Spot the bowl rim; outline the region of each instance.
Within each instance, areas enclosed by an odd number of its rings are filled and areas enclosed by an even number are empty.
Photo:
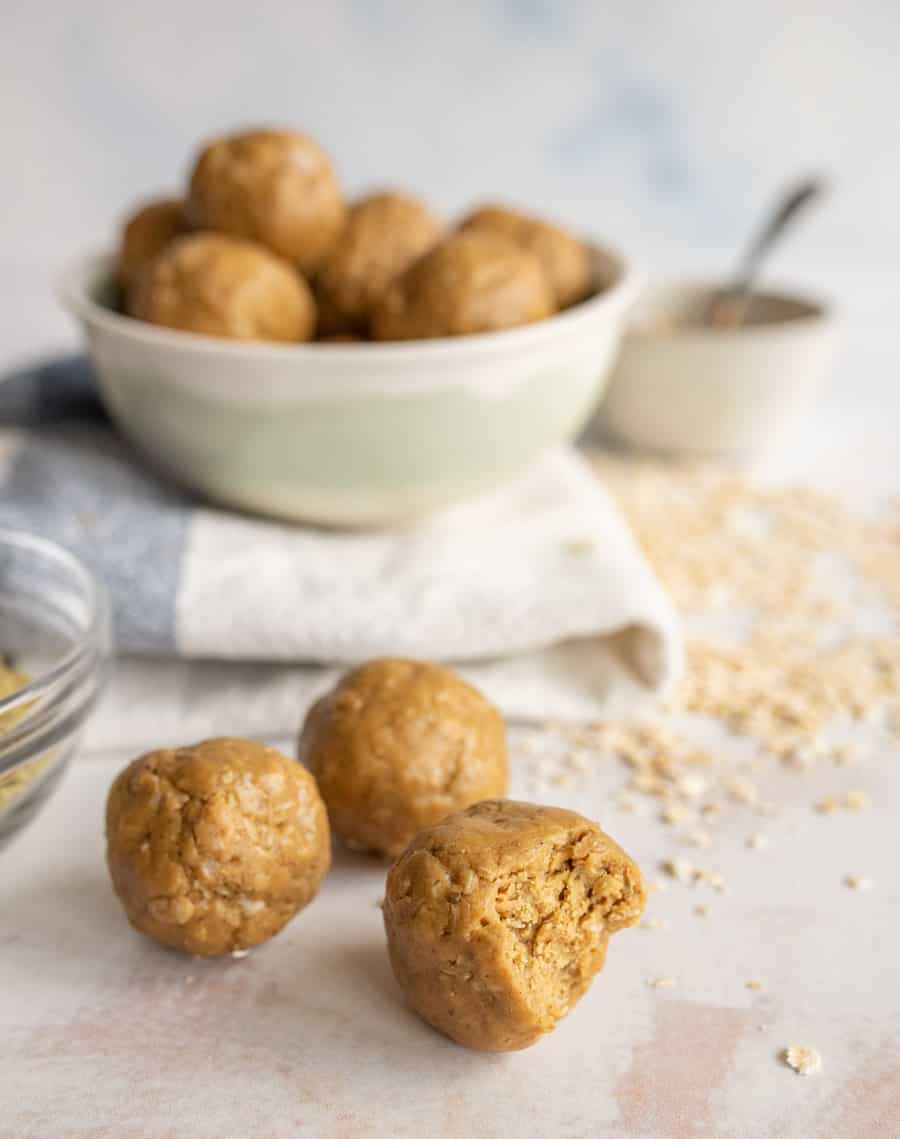
[[[769,301],[785,302],[799,306],[803,311],[779,321],[772,320],[735,326],[685,324],[663,329],[643,328],[637,318],[641,307],[646,303],[656,315],[664,315],[666,306],[653,303],[664,295],[709,296],[722,287],[722,280],[698,276],[666,276],[652,279],[642,288],[633,305],[623,340],[629,345],[659,343],[745,343],[749,340],[783,336],[816,328],[826,328],[835,324],[838,317],[836,305],[829,297],[777,282],[767,286],[753,288],[750,295]]]
[[[88,624],[74,644],[48,669],[31,678],[26,684],[0,699],[0,715],[22,704],[29,704],[37,698],[53,690],[55,686],[74,674],[86,663],[90,670],[92,660],[97,659],[97,664],[106,655],[110,633],[110,610],[105,588],[81,560],[64,547],[52,540],[15,527],[0,527],[0,546],[27,550],[64,567],[75,575],[85,590],[89,612]],[[27,725],[27,715],[22,722],[13,726],[0,737],[0,753],[4,753],[13,745],[20,742],[19,735],[28,735],[33,725]],[[4,756],[3,761],[0,774],[8,769]],[[19,727],[27,727],[29,731],[20,733]],[[8,767],[14,766],[20,761],[16,758]]]
[[[640,285],[637,272],[622,252],[604,243],[586,242],[594,260],[604,259],[611,268],[611,283],[582,302],[541,320],[514,328],[457,336],[405,341],[368,341],[347,344],[314,342],[282,343],[230,339],[157,326],[114,311],[94,299],[92,291],[111,278],[116,256],[108,252],[89,252],[74,259],[58,278],[56,294],[63,307],[86,325],[157,347],[215,357],[246,360],[247,364],[304,360],[325,366],[329,360],[344,368],[349,364],[432,364],[486,355],[500,355],[521,350],[526,351],[573,332],[602,315],[628,307],[638,294]]]

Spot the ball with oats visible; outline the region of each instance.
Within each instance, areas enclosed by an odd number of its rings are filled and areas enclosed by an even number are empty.
[[[466,335],[512,328],[549,317],[556,309],[551,289],[537,258],[504,236],[489,232],[457,233],[438,244],[393,281],[372,313],[372,333],[375,340],[407,340]]]
[[[426,205],[414,196],[393,190],[371,194],[355,202],[350,210],[346,225],[334,247],[320,268],[316,282],[316,293],[320,308],[322,333],[366,331],[371,314],[394,278],[436,243],[442,232],[442,224]]]
[[[330,865],[330,839],[326,810],[312,777],[301,765],[270,747],[244,739],[218,738],[182,748],[155,751],[138,758],[119,774],[109,792],[106,811],[107,860],[112,882],[132,926],[163,944],[198,956],[213,956],[247,949],[268,940],[313,899]]]
[[[572,234],[550,223],[523,212],[499,205],[484,205],[467,216],[459,226],[462,233],[482,232],[499,234],[511,240],[522,249],[532,253],[540,262],[554,295],[557,305],[561,310],[584,299],[591,292],[592,276],[591,258],[588,248]]]
[[[179,238],[166,247],[145,269],[128,295],[128,310],[133,317],[166,327],[230,339],[294,342],[312,338],[316,318],[315,303],[308,285],[291,265],[257,244],[221,234],[198,233]]]
[[[126,291],[134,287],[142,271],[166,246],[176,238],[188,232],[188,224],[181,198],[165,198],[148,202],[132,213],[123,227],[118,258],[117,271],[119,282]]]
[[[335,688],[311,708],[301,733],[299,752],[317,779],[334,830],[349,846],[391,856],[398,854],[419,830],[476,801],[506,793],[507,763],[504,720],[498,711],[473,687],[446,668],[431,663],[389,658],[371,661],[347,673]]]
[[[480,1050],[509,1051],[527,1047],[551,1030],[581,997],[604,964],[609,936],[639,920],[646,899],[640,869],[596,824],[571,811],[510,801],[484,801],[419,833],[389,871],[383,913],[390,958],[395,976],[417,1013],[432,1026],[463,1045]]]
[[[298,266],[305,275],[313,273],[332,249],[344,225],[347,210],[331,161],[320,145],[311,136],[288,130],[253,130],[234,134],[209,142],[198,156],[190,177],[187,209],[191,222],[199,228],[215,230],[254,240]]]

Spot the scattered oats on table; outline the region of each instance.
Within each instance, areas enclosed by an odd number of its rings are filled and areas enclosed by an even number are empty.
[[[673,802],[666,805],[660,813],[660,820],[670,825],[677,825],[681,823],[694,821],[694,813],[691,809],[680,803]]]
[[[708,785],[708,781],[705,777],[695,774],[686,774],[679,776],[676,780],[676,789],[684,796],[690,799],[695,799],[701,797],[707,789]]]
[[[727,790],[732,799],[743,804],[752,805],[756,804],[759,800],[759,791],[757,786],[751,780],[744,778],[738,778],[731,781],[728,785]]]
[[[817,813],[824,814],[833,814],[839,811],[842,805],[840,800],[834,796],[828,796],[815,802],[815,809]]]
[[[815,1049],[804,1045],[792,1044],[783,1051],[783,1058],[786,1064],[800,1075],[808,1075],[819,1071],[822,1065],[821,1056]]]
[[[662,869],[671,877],[682,883],[690,883],[694,881],[697,874],[697,870],[693,863],[686,859],[680,858],[666,859],[662,864]]]
[[[855,874],[849,874],[844,879],[845,885],[849,888],[855,891],[868,891],[872,889],[874,885],[873,879],[865,875]]]
[[[640,923],[640,927],[649,930],[668,930],[670,927],[670,922],[667,918],[646,917]]]
[[[849,761],[853,749],[841,744],[829,750],[821,738],[838,714],[860,720],[877,717],[900,700],[900,641],[872,635],[854,625],[855,609],[833,594],[822,574],[823,559],[840,562],[853,577],[865,598],[887,605],[900,616],[900,533],[896,515],[885,509],[876,516],[855,512],[834,497],[811,488],[766,486],[742,475],[699,463],[675,464],[603,454],[594,456],[598,472],[628,521],[647,558],[684,615],[715,611],[723,602],[746,611],[751,623],[747,636],[737,644],[695,638],[688,643],[688,665],[681,691],[670,701],[673,709],[711,716],[725,723],[733,732],[755,740],[791,765],[806,767],[829,755],[837,762]],[[890,727],[900,738],[899,713]]]
[[[659,989],[667,989],[674,988],[676,983],[674,978],[670,976],[661,976],[648,980],[648,986]]]
[[[577,537],[567,540],[564,544],[564,548],[567,553],[574,556],[581,556],[591,552],[595,549],[595,543],[593,539],[589,537]]]

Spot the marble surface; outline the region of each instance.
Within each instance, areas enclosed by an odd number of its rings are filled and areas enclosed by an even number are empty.
[[[730,885],[727,894],[675,884],[650,899],[647,914],[670,921],[670,929],[630,929],[613,938],[605,971],[557,1031],[526,1052],[501,1056],[469,1053],[434,1033],[406,1009],[388,969],[379,908],[385,870],[373,860],[340,851],[320,897],[278,937],[242,960],[201,962],[158,948],[129,928],[107,883],[101,839],[101,807],[121,755],[77,762],[39,822],[2,855],[0,957],[3,997],[0,1138],[9,1139],[290,1139],[296,1136],[499,1137],[511,1134],[548,1139],[815,1139],[890,1135],[900,1113],[897,1025],[900,1015],[894,947],[900,909],[894,820],[900,808],[897,756],[866,769],[865,779],[875,802],[869,817],[816,815],[809,806],[813,795],[847,789],[863,778],[858,770],[772,776],[764,791],[783,807],[779,818],[765,821],[768,849],[748,851],[744,838],[761,823],[747,808],[735,807],[722,818],[714,859]],[[556,793],[552,800],[598,817],[655,879],[664,840],[658,822],[612,811],[609,792],[623,777],[611,763],[586,790]],[[814,1046],[824,1058],[821,1073],[801,1078],[784,1065],[780,1051],[794,1042]],[[871,873],[875,889],[851,892],[841,880],[850,871]],[[675,979],[671,990],[648,984],[661,975]],[[707,918],[692,912],[697,901],[709,905]]]

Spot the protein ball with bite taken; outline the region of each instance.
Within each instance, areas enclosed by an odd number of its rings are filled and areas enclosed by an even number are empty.
[[[469,1048],[504,1052],[527,1047],[553,1028],[582,996],[604,963],[609,935],[638,921],[646,899],[638,866],[594,823],[571,811],[496,799],[479,803],[418,834],[389,871],[383,913],[391,963],[396,977],[416,1011],[434,1027]]]
[[[198,233],[177,239],[159,254],[142,273],[128,298],[129,314],[151,323],[191,332],[241,340],[304,341],[312,338],[316,319],[315,303],[307,283],[289,264],[260,245],[224,234]]]
[[[213,141],[203,148],[190,175],[188,215],[195,226],[221,231],[257,241],[298,266],[305,275],[314,273],[331,250],[343,227],[346,215],[345,203],[329,157],[319,144],[307,135],[285,130],[257,130],[230,135]]]
[[[274,749],[249,740],[220,738],[181,748],[155,751],[136,759],[118,775],[109,792],[106,813],[107,862],[115,890],[133,927],[160,943],[201,957],[240,951],[268,940],[313,899],[330,865],[330,838],[326,810],[312,777],[302,766]]]
[[[120,246],[117,271],[120,284],[127,291],[133,288],[140,274],[150,261],[177,237],[189,231],[183,201],[178,198],[166,198],[149,202],[130,215],[123,229]]]
[[[515,242],[517,246],[535,255],[541,264],[552,289],[557,307],[563,309],[583,299],[591,292],[592,272],[590,253],[586,246],[574,236],[561,228],[522,212],[500,205],[486,205],[474,211],[460,224],[460,231],[469,233],[480,232],[500,234]]]
[[[442,224],[423,202],[410,195],[397,192],[379,192],[358,200],[350,210],[346,226],[318,272],[316,290],[322,316],[322,332],[358,331],[367,329],[370,316],[391,282],[415,260],[433,246],[441,236]]]
[[[513,327],[545,318],[555,312],[555,302],[539,261],[507,238],[491,233],[454,234],[409,267],[389,288],[373,314],[372,331],[376,340],[403,340],[464,335]]]
[[[480,799],[505,794],[507,779],[507,761],[504,720],[498,711],[473,687],[445,667],[425,662],[389,658],[371,661],[347,673],[335,688],[310,709],[300,737],[300,757],[316,776],[334,831],[353,847],[393,856],[400,852],[419,830]]]

